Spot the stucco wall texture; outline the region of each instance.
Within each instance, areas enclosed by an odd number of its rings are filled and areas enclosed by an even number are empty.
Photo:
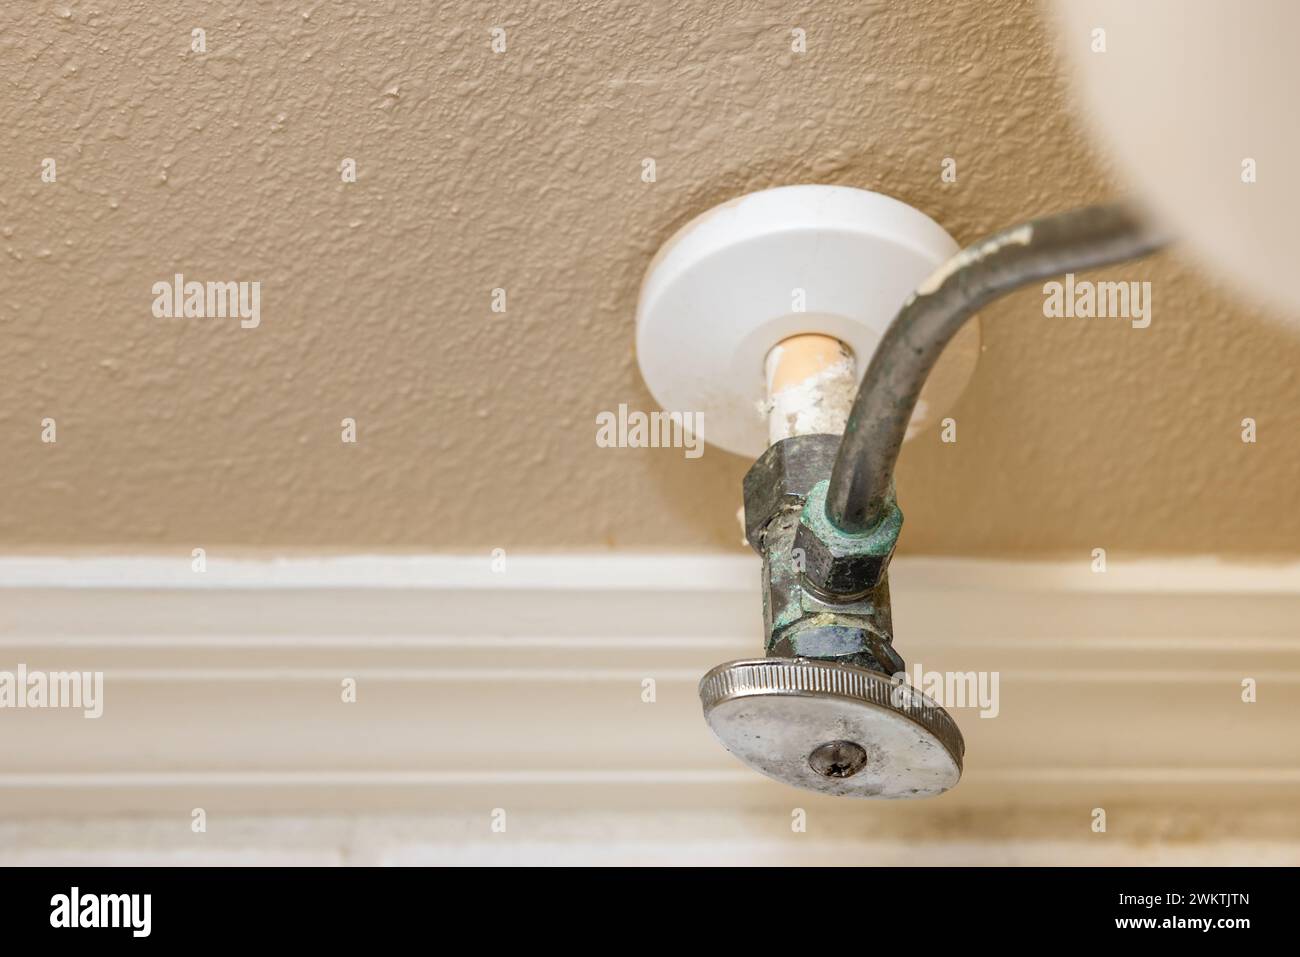
[[[769,0],[475,3],[96,1],[5,4],[0,14],[0,407],[0,548],[331,547],[429,549],[616,547],[739,548],[739,484],[748,462],[714,450],[690,460],[678,449],[597,448],[595,415],[609,409],[654,409],[633,356],[634,307],[644,267],[673,230],[712,205],[754,189],[811,181],[880,189],[927,212],[963,243],[1025,217],[1120,195],[1071,101],[1043,9],[1026,2],[851,2],[794,7]],[[1044,319],[1041,290],[1026,290],[983,312],[984,355],[958,408],[956,444],[926,434],[906,448],[898,477],[904,552],[985,555],[1194,552],[1286,555],[1300,550],[1299,339],[1207,282],[1198,269],[1169,254],[1101,277],[1153,282],[1153,323],[1141,331],[1124,322]],[[261,326],[244,330],[236,319],[155,319],[151,286],[180,272],[188,279],[260,281]],[[1258,420],[1258,443],[1241,442],[1241,421]],[[957,160],[957,183],[940,181],[943,158]],[[807,53],[790,52],[794,27],[806,29]],[[492,52],[491,28],[506,28],[506,53]],[[357,420],[357,443],[341,442],[343,418]],[[490,310],[495,287],[507,289],[507,312]],[[206,30],[206,53],[191,51],[192,29]],[[343,159],[356,159],[357,182],[341,181]],[[656,182],[642,182],[642,159],[656,159]],[[57,421],[57,442],[42,442],[44,418]],[[56,182],[42,182],[44,159],[56,160]]]

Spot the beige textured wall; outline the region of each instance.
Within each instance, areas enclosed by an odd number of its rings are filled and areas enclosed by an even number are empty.
[[[632,354],[634,304],[643,267],[671,231],[711,205],[752,189],[811,180],[879,189],[922,208],[963,243],[1022,217],[1116,195],[1067,97],[1057,57],[1036,4],[899,0],[794,7],[776,2],[536,2],[492,10],[475,3],[68,3],[6,4],[0,14],[0,336],[0,546],[541,547],[736,547],[738,483],[747,463],[716,451],[689,461],[677,450],[597,449],[594,415],[620,404],[652,409]],[[1114,552],[1295,553],[1300,542],[1299,340],[1207,284],[1198,270],[1168,255],[1106,276],[1154,282],[1152,327],[1045,319],[1032,289],[985,312],[983,362],[959,408],[956,446],[925,436],[906,450],[899,476],[904,552],[1035,555],[1105,546]],[[179,271],[191,278],[262,282],[262,326],[244,331],[235,320],[154,319],[151,286]],[[1243,416],[1259,420],[1258,444],[1238,440]],[[789,53],[790,28],[807,29],[808,53]],[[360,442],[340,443],[342,417],[358,419]],[[508,289],[508,313],[490,312],[490,289]],[[492,26],[507,27],[508,52],[490,52]],[[358,183],[339,182],[342,158],[357,159]],[[58,443],[40,442],[42,418],[57,419]],[[957,159],[958,183],[940,183],[940,162]],[[193,27],[207,30],[207,53],[189,52]],[[658,182],[641,182],[641,158],[657,159]],[[57,183],[40,181],[43,158],[57,160]]]

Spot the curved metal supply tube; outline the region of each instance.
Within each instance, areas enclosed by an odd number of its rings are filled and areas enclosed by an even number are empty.
[[[931,276],[905,304],[890,325],[871,360],[853,405],[833,468],[825,509],[830,522],[846,533],[866,532],[879,522],[893,498],[893,473],[906,430],[925,380],[948,342],[980,307],[1021,286],[1056,275],[1140,257],[1160,249],[1169,238],[1129,209],[1118,204],[1088,207],[1039,218],[1005,230],[963,250]]]

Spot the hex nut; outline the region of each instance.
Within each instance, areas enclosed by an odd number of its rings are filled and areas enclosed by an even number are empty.
[[[866,593],[880,582],[893,555],[902,522],[902,513],[892,501],[885,516],[877,526],[863,534],[847,534],[835,527],[826,515],[825,502],[829,480],[823,480],[813,487],[805,499],[794,541],[795,554],[802,556],[804,582],[816,592],[833,600],[848,600]]]
[[[795,657],[837,661],[891,675],[903,670],[903,662],[891,646],[892,621],[887,573],[868,595],[858,601],[834,603],[823,601],[811,592],[803,581],[801,563],[792,552],[799,519],[798,513],[789,510],[780,512],[770,523],[764,533],[765,551],[763,569],[763,612],[765,637],[764,650],[767,655],[782,658]]]
[[[873,671],[892,676],[904,671],[906,666],[888,638],[878,632],[870,620],[845,616],[813,615],[785,629],[771,645],[769,654],[774,657],[791,658],[805,658],[849,663]]]
[[[754,463],[743,479],[743,494],[746,538],[755,551],[763,555],[763,533],[772,518],[783,509],[800,509],[806,497],[816,483],[829,477],[840,442],[840,436],[831,434],[812,434],[786,438],[770,446]]]

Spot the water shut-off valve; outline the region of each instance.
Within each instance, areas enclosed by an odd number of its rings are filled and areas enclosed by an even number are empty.
[[[743,480],[745,538],[762,558],[764,658],[727,662],[706,673],[698,687],[706,721],[724,747],[751,767],[784,783],[833,795],[904,799],[939,794],[959,782],[965,748],[960,731],[946,710],[905,682],[903,660],[894,648],[888,570],[903,522],[894,494],[893,468],[904,439],[938,420],[955,401],[973,371],[979,349],[978,307],[1023,284],[1068,271],[1141,256],[1161,246],[1164,238],[1122,207],[1093,207],[1042,218],[1001,232],[961,252],[944,230],[917,210],[879,194],[843,187],[796,185],[751,194],[710,211],[688,224],[667,242],[646,273],[638,313],[638,357],[644,379],[665,410],[704,413],[710,444],[757,459]]]

